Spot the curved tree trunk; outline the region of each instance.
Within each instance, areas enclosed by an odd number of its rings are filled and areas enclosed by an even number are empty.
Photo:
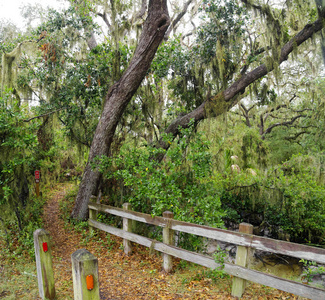
[[[138,88],[147,72],[153,59],[159,45],[163,39],[170,22],[167,7],[166,0],[151,0],[149,3],[148,14],[139,42],[129,66],[118,82],[113,85],[108,92],[105,101],[102,114],[95,132],[89,155],[88,162],[85,169],[71,217],[83,220],[87,218],[88,204],[90,197],[95,190],[100,176],[99,172],[92,170],[91,163],[95,157],[107,154],[110,148],[116,127],[127,105]]]

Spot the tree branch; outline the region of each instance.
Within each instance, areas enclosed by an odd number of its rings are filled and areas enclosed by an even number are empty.
[[[303,131],[301,132],[300,132],[294,135],[295,136],[284,137],[285,140],[293,140],[297,139],[300,135],[305,134],[310,134],[310,132],[308,131]]]
[[[191,112],[173,121],[165,131],[168,134],[172,134],[175,138],[179,131],[178,127],[187,128],[191,119],[193,118],[196,123],[210,116],[217,116],[222,114],[227,111],[237,103],[239,94],[243,94],[248,86],[257,80],[261,78],[273,70],[275,66],[273,64],[269,69],[264,63],[253,70],[242,76],[225,90],[220,92],[216,95],[206,100],[199,106]],[[277,64],[279,65],[288,59],[289,54],[297,47],[313,36],[316,33],[323,29],[325,25],[323,19],[319,19],[313,23],[308,24],[288,42],[282,47],[280,57]],[[167,149],[169,148],[169,144],[164,143],[162,139],[158,142],[160,147]]]
[[[137,12],[136,13],[134,17],[132,17],[132,21],[134,21],[130,23],[132,23],[137,20],[143,18],[147,10],[147,0],[142,0],[141,7],[139,11]]]
[[[263,133],[261,137],[264,141],[265,138],[265,135],[271,133],[272,130],[277,127],[282,126],[287,126],[291,125],[298,119],[303,117],[307,117],[307,115],[299,115],[294,117],[289,121],[284,122],[280,123],[277,123],[273,124],[266,129]]]
[[[181,12],[176,16],[174,20],[172,20],[170,25],[165,35],[164,39],[167,40],[171,32],[171,31],[175,29],[177,25],[186,13],[190,4],[191,4],[193,0],[188,0],[184,5],[184,6]]]
[[[271,114],[272,112],[280,110],[282,108],[286,108],[288,107],[287,104],[281,104],[279,105],[278,106],[267,111],[266,111],[264,119],[264,122],[266,122],[267,118],[270,116],[274,117]],[[296,97],[296,94],[294,94],[292,98],[289,101],[290,104]]]
[[[62,110],[66,108],[66,107],[58,109],[57,109],[53,111],[37,116],[33,117],[29,119],[23,120],[23,122],[30,122],[32,120],[44,117],[52,114]]]
[[[111,28],[111,23],[110,25],[108,18],[107,20],[107,15],[104,11],[104,13],[97,13],[97,15],[101,17],[109,29]]]
[[[240,108],[241,108],[244,115],[244,117],[246,120],[246,124],[250,129],[251,125],[249,115],[249,111],[255,107],[255,104],[249,108],[247,109],[242,102],[241,104],[240,102]]]

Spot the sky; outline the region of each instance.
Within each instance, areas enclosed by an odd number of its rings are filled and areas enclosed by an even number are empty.
[[[0,21],[9,21],[14,24],[21,28],[25,25],[22,18],[20,14],[20,8],[25,5],[39,3],[44,7],[48,7],[47,6],[58,9],[58,8],[62,7],[63,3],[64,3],[68,2],[64,0],[0,0]]]

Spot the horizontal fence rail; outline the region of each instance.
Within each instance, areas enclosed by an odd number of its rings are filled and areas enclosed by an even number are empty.
[[[147,214],[132,211],[128,211],[121,209],[105,205],[92,203],[87,207],[91,210],[108,213],[116,216],[162,227],[166,227],[178,231],[192,234],[234,244],[253,248],[261,250],[305,259],[315,261],[321,263],[325,263],[325,249],[313,247],[282,241],[274,240],[267,238],[215,228],[206,226],[198,225],[157,216],[153,217]],[[297,282],[267,274],[229,263],[224,263],[224,271],[230,275],[271,287],[300,296],[312,299],[325,299],[325,290],[310,286]],[[213,258],[169,245],[129,232],[104,224],[90,218],[88,222],[90,226],[109,233],[169,255],[213,269],[221,267]]]
[[[254,248],[260,250],[304,259],[317,262],[318,263],[325,264],[325,249],[308,246],[279,240],[275,240],[268,238],[252,235],[200,225],[165,218],[157,216],[151,217],[151,215],[132,211],[126,211],[122,209],[106,205],[90,203],[88,207],[93,210],[99,211],[145,223],[163,227],[169,226],[171,229],[182,232],[188,233],[229,243]]]

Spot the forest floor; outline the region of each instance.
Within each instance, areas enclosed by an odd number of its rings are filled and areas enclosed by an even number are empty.
[[[72,201],[68,202],[67,197],[73,187],[73,185],[61,184],[52,192],[45,206],[43,215],[44,227],[50,234],[53,244],[52,249],[55,283],[57,299],[73,299],[73,290],[71,266],[71,254],[78,249],[86,249],[97,257],[99,265],[100,295],[101,300],[116,299],[130,300],[143,299],[234,299],[231,295],[231,286],[232,278],[212,278],[208,269],[192,264],[176,260],[174,273],[169,274],[162,273],[162,258],[158,253],[150,254],[149,249],[135,244],[132,256],[125,256],[122,247],[122,239],[109,235],[104,232],[97,231],[92,235],[83,222],[79,225],[72,225],[63,216],[67,216],[71,210]],[[0,276],[4,279],[0,283],[0,299],[38,299],[38,294],[35,262],[25,262],[8,260],[0,258]],[[250,284],[246,289],[242,299],[301,299],[303,298],[274,289],[256,284]]]

